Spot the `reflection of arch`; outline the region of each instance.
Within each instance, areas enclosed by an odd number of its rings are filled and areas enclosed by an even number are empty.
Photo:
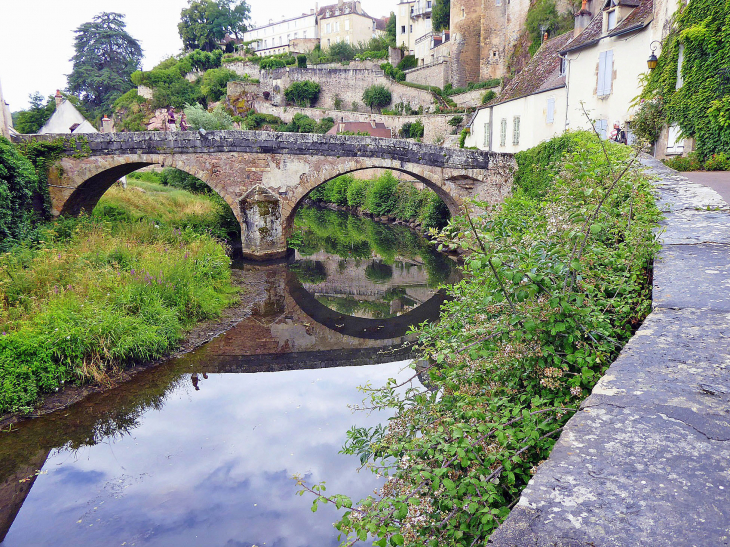
[[[284,232],[287,238],[290,235],[296,213],[306,196],[314,189],[338,177],[359,171],[377,169],[395,171],[409,175],[436,193],[439,198],[444,202],[452,216],[456,216],[460,213],[461,201],[454,197],[448,187],[448,181],[435,181],[425,174],[416,173],[413,169],[409,169],[401,166],[401,162],[395,162],[391,160],[383,160],[383,164],[378,163],[374,165],[365,164],[354,168],[349,164],[344,167],[337,165],[332,165],[322,172],[322,177],[310,180],[303,175],[301,184],[297,186],[291,201],[293,205],[288,217],[284,221]],[[474,180],[469,177],[462,176],[458,180]],[[432,178],[432,172],[424,168],[424,173],[428,173]],[[475,179],[473,183],[479,183]]]
[[[239,212],[234,201],[221,186],[212,180],[208,172],[200,169],[193,162],[187,163],[184,157],[180,158],[169,156],[152,155],[154,156],[117,157],[100,165],[95,165],[84,173],[85,180],[77,186],[66,200],[59,213],[65,215],[76,216],[83,211],[91,212],[104,194],[117,180],[135,171],[148,166],[155,165],[177,169],[197,178],[202,181],[225,200],[231,208],[235,216],[239,219]],[[117,165],[108,165],[115,162]]]
[[[329,308],[322,304],[308,291],[303,286],[293,274],[287,273],[287,290],[301,310],[318,323],[340,334],[362,339],[383,340],[403,337],[412,325],[417,325],[425,321],[432,321],[439,317],[441,305],[447,298],[444,292],[440,291],[421,305],[405,314],[396,317],[384,319],[371,319],[348,316]]]

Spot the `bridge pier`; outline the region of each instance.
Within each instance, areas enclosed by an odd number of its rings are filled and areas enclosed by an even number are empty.
[[[260,260],[277,259],[286,253],[286,240],[293,226],[293,218],[298,205],[314,188],[338,176],[365,169],[386,169],[406,173],[435,191],[454,214],[471,199],[494,204],[501,202],[510,193],[515,162],[512,155],[442,147],[400,140],[365,137],[242,131],[216,131],[202,135],[196,132],[156,132],[95,134],[74,138],[56,135],[20,136],[19,141],[52,141],[65,138],[66,154],[49,168],[49,181],[53,215],[75,216],[84,211],[90,212],[107,189],[119,178],[150,164],[179,169],[202,180],[228,203],[242,228],[242,245],[245,256]]]

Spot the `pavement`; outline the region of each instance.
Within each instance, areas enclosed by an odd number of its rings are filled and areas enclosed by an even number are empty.
[[[730,203],[730,172],[726,171],[699,171],[695,172],[684,172],[681,174],[691,181],[711,188],[717,192],[727,203]]]
[[[659,236],[663,246],[654,268],[653,311],[564,429],[549,458],[538,468],[509,517],[491,537],[488,545],[504,547],[622,547],[626,546],[681,547],[730,546],[730,208],[717,192],[689,179],[648,157],[641,162],[657,177],[656,188],[659,207],[666,213]],[[730,181],[725,174],[701,173],[710,177],[712,183],[730,189]]]

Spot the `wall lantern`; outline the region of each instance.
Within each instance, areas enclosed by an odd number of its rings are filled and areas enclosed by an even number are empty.
[[[652,51],[647,63],[649,70],[654,70],[657,66],[658,62],[658,58],[655,54],[657,47],[661,46],[661,42],[657,41],[652,41],[650,44]]]

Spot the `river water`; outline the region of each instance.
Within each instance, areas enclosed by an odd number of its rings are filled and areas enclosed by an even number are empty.
[[[436,286],[458,279],[455,265],[411,231],[328,210],[304,209],[297,219],[297,251],[289,262],[263,266],[238,264],[248,281],[261,288],[250,316],[233,329],[190,354],[141,373],[121,387],[95,395],[54,414],[21,423],[17,430],[0,433],[0,543],[3,547],[52,545],[267,546],[287,547],[339,545],[333,524],[341,513],[329,505],[312,514],[310,495],[298,496],[293,474],[303,475],[309,484],[327,480],[328,492],[345,493],[359,500],[382,483],[367,470],[358,471],[358,458],[338,454],[351,425],[370,426],[387,419],[386,415],[350,411],[364,398],[357,386],[383,384],[388,377],[410,378],[408,325],[436,318],[443,298]]]

